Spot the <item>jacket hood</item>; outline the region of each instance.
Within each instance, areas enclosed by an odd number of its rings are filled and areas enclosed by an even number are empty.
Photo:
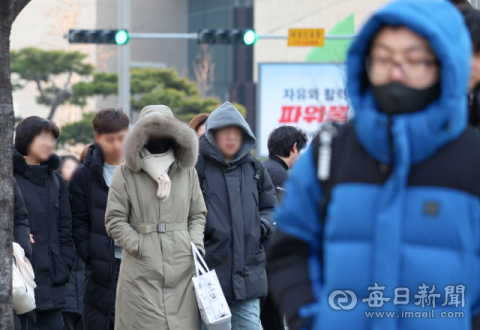
[[[103,152],[101,148],[97,143],[92,143],[88,148],[87,152],[83,161],[83,166],[91,170],[92,170],[93,174],[99,181],[104,183],[103,172],[104,159]]]
[[[87,167],[94,166],[99,166],[103,167],[104,160],[103,153],[101,147],[96,143],[92,143],[88,148],[87,152],[83,161],[83,165]]]
[[[152,134],[161,134],[174,139],[176,143],[175,154],[175,163],[182,168],[193,168],[197,160],[198,150],[198,140],[195,131],[185,123],[174,117],[172,111],[166,105],[152,105],[144,108],[141,112],[137,122],[130,131],[125,142],[125,164],[131,171],[138,172],[141,170],[141,163],[142,159],[140,151],[148,140]]]
[[[381,162],[390,163],[391,152],[389,142],[389,129],[393,132],[394,159],[408,167],[413,163],[419,162],[429,157],[442,146],[458,137],[465,129],[467,122],[467,85],[470,73],[471,45],[469,34],[463,19],[457,9],[449,1],[427,0],[398,0],[387,5],[373,15],[363,28],[349,50],[348,59],[348,81],[347,86],[350,99],[355,111],[354,126],[359,141],[372,156]],[[441,94],[438,99],[419,112],[391,116],[391,129],[388,116],[379,112],[370,89],[364,90],[365,72],[365,61],[372,40],[380,28],[385,25],[396,26],[404,26],[428,40],[440,63],[440,74]]]
[[[208,142],[213,148],[215,153],[220,157],[220,152],[217,147],[215,142],[214,131],[223,128],[233,126],[239,127],[244,133],[242,145],[235,158],[229,163],[234,163],[248,155],[256,143],[256,139],[251,130],[247,122],[241,114],[230,102],[226,102],[210,114],[210,115],[205,124],[205,137]]]

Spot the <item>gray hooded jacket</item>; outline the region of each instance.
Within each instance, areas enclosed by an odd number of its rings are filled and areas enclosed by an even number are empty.
[[[205,233],[206,261],[210,269],[215,269],[226,297],[230,299],[243,300],[261,297],[267,294],[267,279],[265,269],[265,254],[263,245],[273,231],[273,209],[276,203],[275,190],[266,170],[262,169],[262,175],[256,175],[255,159],[250,152],[256,142],[255,138],[244,118],[233,105],[227,102],[213,112],[206,123],[206,132],[200,139],[200,156],[197,168],[199,175],[205,177],[201,183],[208,212]],[[232,161],[226,163],[216,145],[214,138],[214,130],[235,125],[244,131],[243,143],[239,151]],[[269,228],[262,230],[262,220]]]

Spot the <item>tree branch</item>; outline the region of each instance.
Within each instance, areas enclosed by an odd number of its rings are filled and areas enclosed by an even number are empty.
[[[71,71],[70,70],[67,74],[67,78],[65,83],[64,85],[64,89],[67,89],[69,87],[71,80],[71,79],[73,72]]]
[[[18,15],[31,0],[15,0],[14,2],[12,16],[11,23],[13,23]],[[0,6],[1,8],[1,4]]]
[[[51,99],[53,98],[48,97],[46,93],[41,84],[41,80],[39,77],[35,77],[35,79],[34,79],[37,85],[39,91],[43,100],[48,104],[51,105],[53,100]]]

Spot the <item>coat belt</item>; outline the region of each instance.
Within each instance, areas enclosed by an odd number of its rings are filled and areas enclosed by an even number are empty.
[[[186,223],[159,223],[155,224],[131,224],[132,228],[136,230],[138,232],[144,234],[152,233],[153,232],[162,233],[176,231],[181,231],[188,230],[188,224]]]

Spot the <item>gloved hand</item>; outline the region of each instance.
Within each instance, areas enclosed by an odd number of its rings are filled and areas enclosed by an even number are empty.
[[[268,221],[262,218],[260,218],[261,236],[261,242],[262,244],[269,239],[269,238],[273,232],[271,225]]]

